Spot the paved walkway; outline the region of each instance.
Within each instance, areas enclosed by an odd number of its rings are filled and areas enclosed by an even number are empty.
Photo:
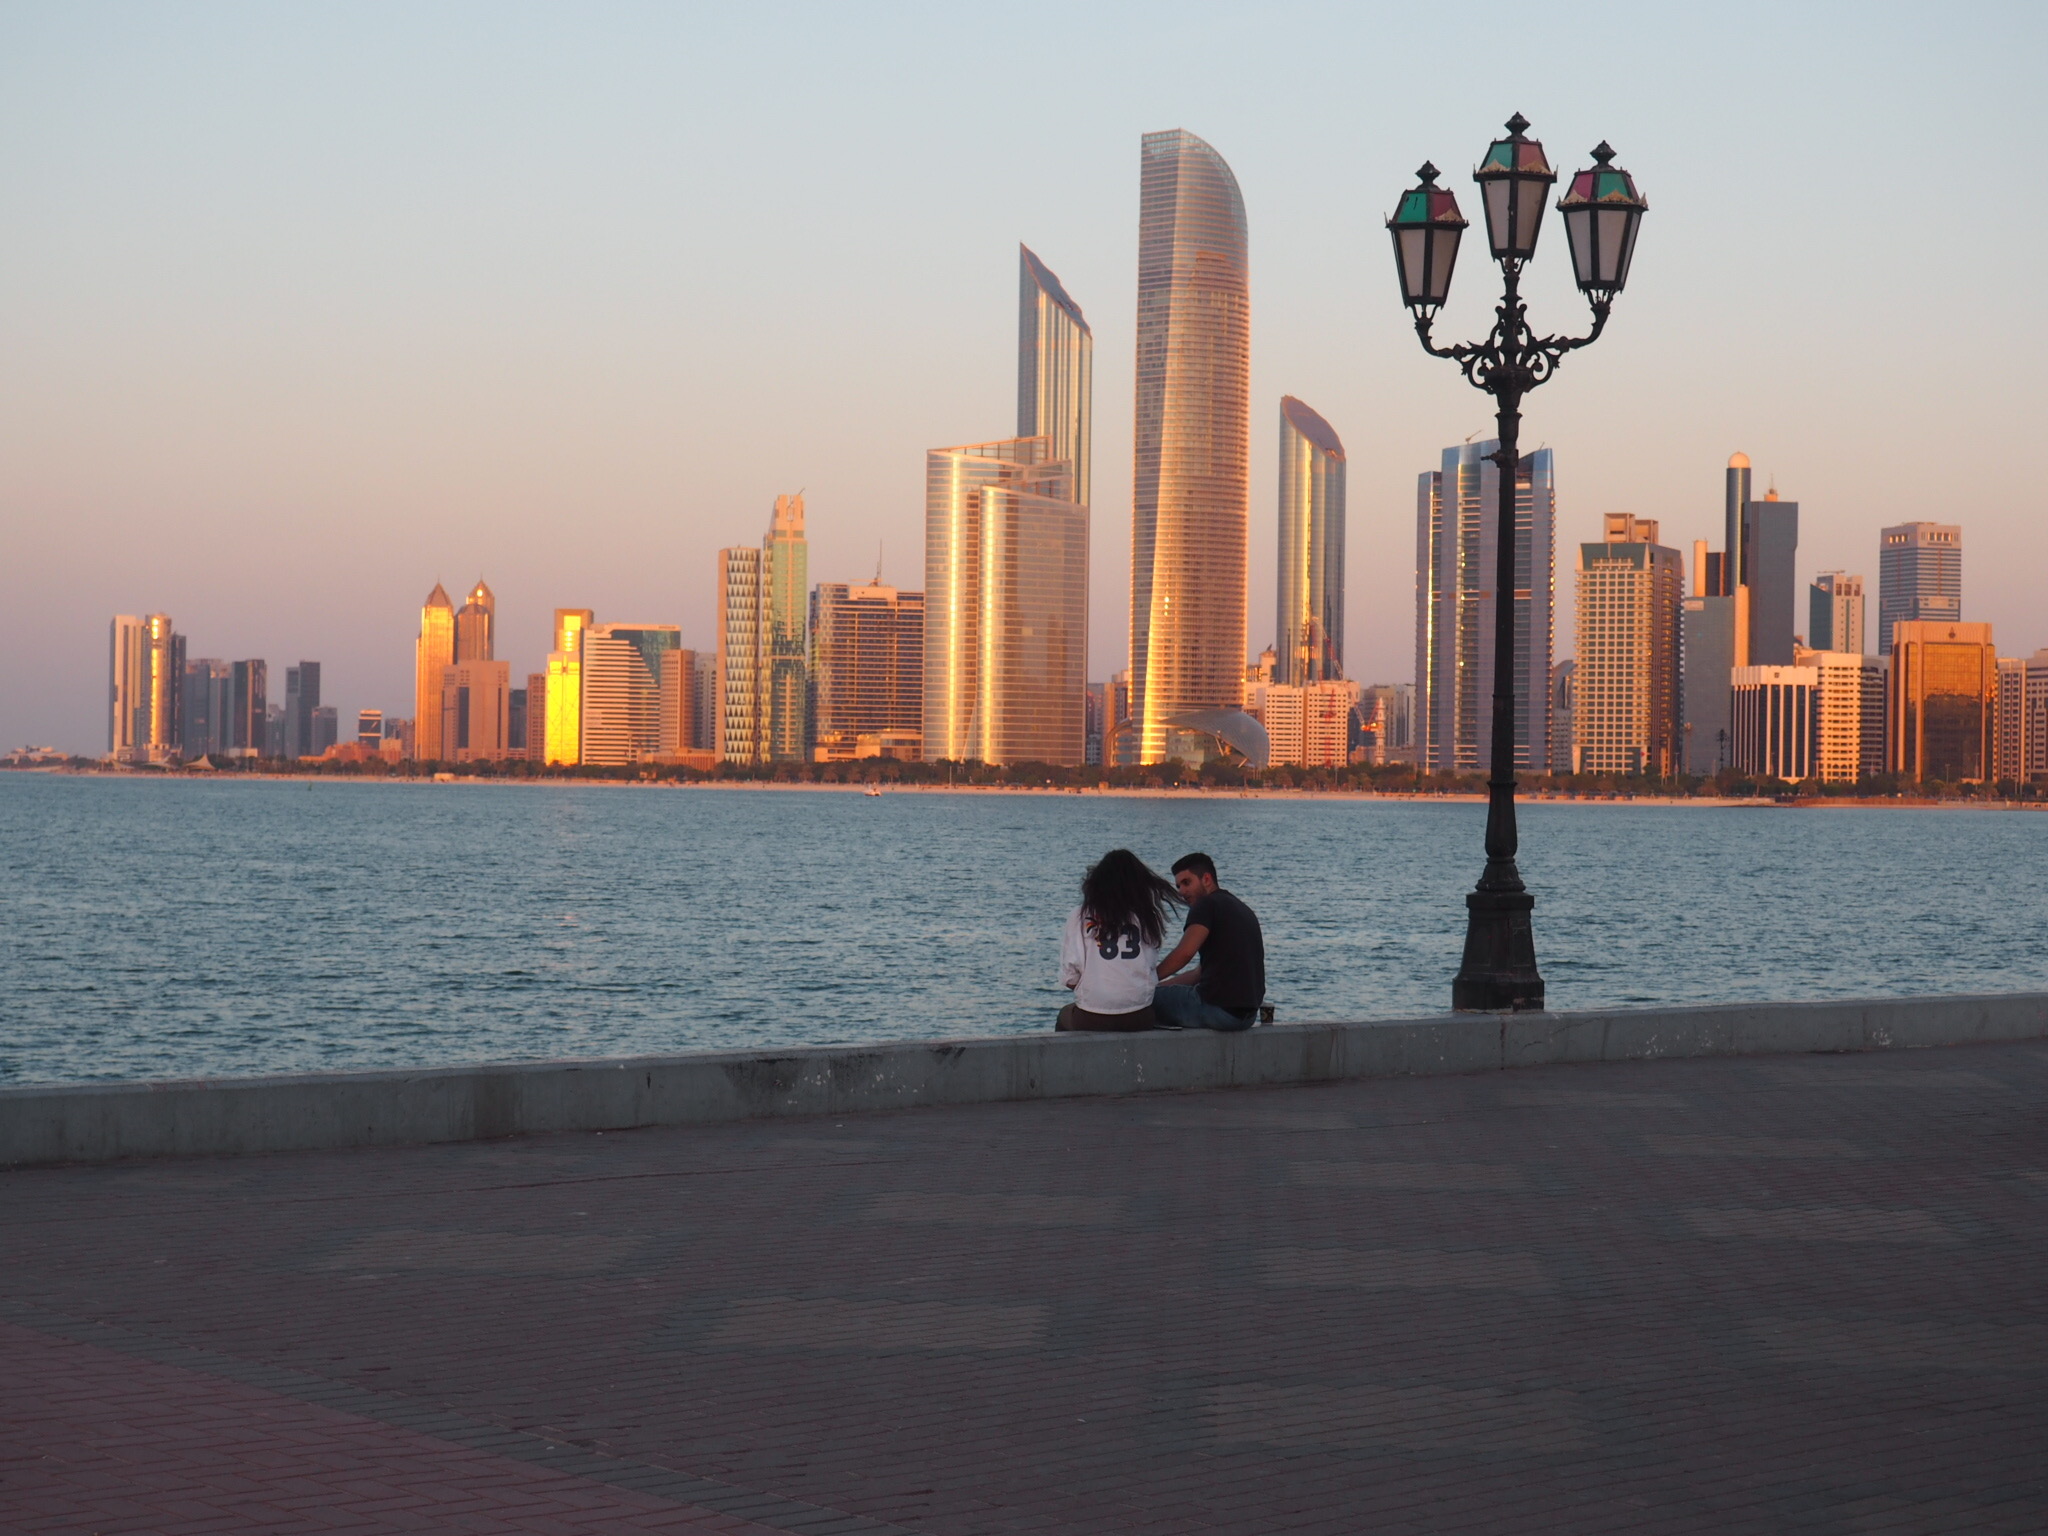
[[[1646,1063],[1200,1095],[975,1107],[852,1119],[0,1174],[0,1529],[10,1532],[592,1532],[871,1533],[1940,1532],[2048,1529],[2048,1048],[1996,1046],[1885,1055]]]

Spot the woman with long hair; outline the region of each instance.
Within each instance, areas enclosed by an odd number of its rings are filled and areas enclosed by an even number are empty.
[[[1081,903],[1068,920],[1062,947],[1062,982],[1075,993],[1075,1000],[1060,1011],[1057,1031],[1141,1031],[1157,1027],[1151,1004],[1166,930],[1166,907],[1182,900],[1175,886],[1155,873],[1127,849],[1114,849],[1088,870],[1081,884]]]

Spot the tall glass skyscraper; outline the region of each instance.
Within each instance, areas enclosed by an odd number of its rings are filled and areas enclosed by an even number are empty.
[[[1207,143],[1181,129],[1143,137],[1137,331],[1133,543],[1130,659],[1133,718],[1142,762],[1159,762],[1180,745],[1167,720],[1185,711],[1241,707],[1246,648],[1250,317],[1246,220],[1239,188],[1229,166]]]
[[[456,614],[454,662],[494,661],[494,634],[495,600],[492,591],[480,578],[468,595],[466,603]]]
[[[442,707],[445,670],[455,659],[455,612],[445,589],[438,581],[422,608],[420,630],[416,645],[416,691],[414,717],[413,756],[424,763],[443,760]]]
[[[594,610],[558,608],[554,611],[553,642],[538,699],[534,697],[532,681],[528,682],[529,747],[539,746],[534,755],[547,764],[576,764],[582,761],[582,635],[595,623]]]
[[[1051,440],[1042,436],[931,450],[927,456],[924,754],[930,760],[1079,764],[1083,754],[1087,585],[1087,508],[1074,500],[1071,465],[1051,459]]]
[[[1895,625],[1899,622],[1955,623],[1961,620],[1960,525],[1911,522],[1881,529],[1879,591],[1879,653],[1888,655],[1893,645]]]
[[[1058,279],[1028,247],[1020,246],[1020,291],[1017,438],[1048,437],[1051,459],[1072,464],[1072,499],[1084,505],[1091,504],[1092,333],[1083,316]]]
[[[1295,686],[1341,679],[1344,624],[1345,490],[1346,457],[1340,439],[1322,416],[1290,395],[1281,400],[1278,511],[1278,566],[1275,654],[1277,683]]]
[[[769,533],[760,548],[736,547],[719,551],[717,602],[718,651],[717,752],[722,760],[743,763],[802,760],[806,755],[808,731],[808,555],[802,495],[777,496]]]
[[[1445,449],[1440,470],[1422,473],[1418,481],[1415,745],[1418,764],[1426,771],[1481,772],[1489,760],[1493,685],[1495,536],[1498,511],[1497,441],[1487,440]],[[1544,449],[1520,458],[1516,492],[1514,637],[1515,761],[1517,769],[1541,770],[1550,758],[1549,686],[1553,647],[1555,486],[1552,451]]]

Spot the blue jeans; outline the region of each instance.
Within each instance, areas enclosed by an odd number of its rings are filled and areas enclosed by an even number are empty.
[[[1203,1001],[1197,986],[1160,984],[1155,990],[1152,1007],[1160,1027],[1172,1029],[1207,1029],[1221,1031],[1241,1031],[1250,1028],[1256,1013],[1250,1018],[1241,1019],[1229,1011]]]

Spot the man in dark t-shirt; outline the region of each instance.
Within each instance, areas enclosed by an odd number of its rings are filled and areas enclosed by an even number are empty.
[[[1202,1028],[1231,1031],[1251,1027],[1265,994],[1263,939],[1258,919],[1248,906],[1218,884],[1214,863],[1206,853],[1188,853],[1172,866],[1179,891],[1190,907],[1180,944],[1157,966],[1161,984],[1155,989],[1153,1011],[1163,1026],[1171,1028]],[[1200,963],[1194,971],[1178,974],[1198,953]]]

